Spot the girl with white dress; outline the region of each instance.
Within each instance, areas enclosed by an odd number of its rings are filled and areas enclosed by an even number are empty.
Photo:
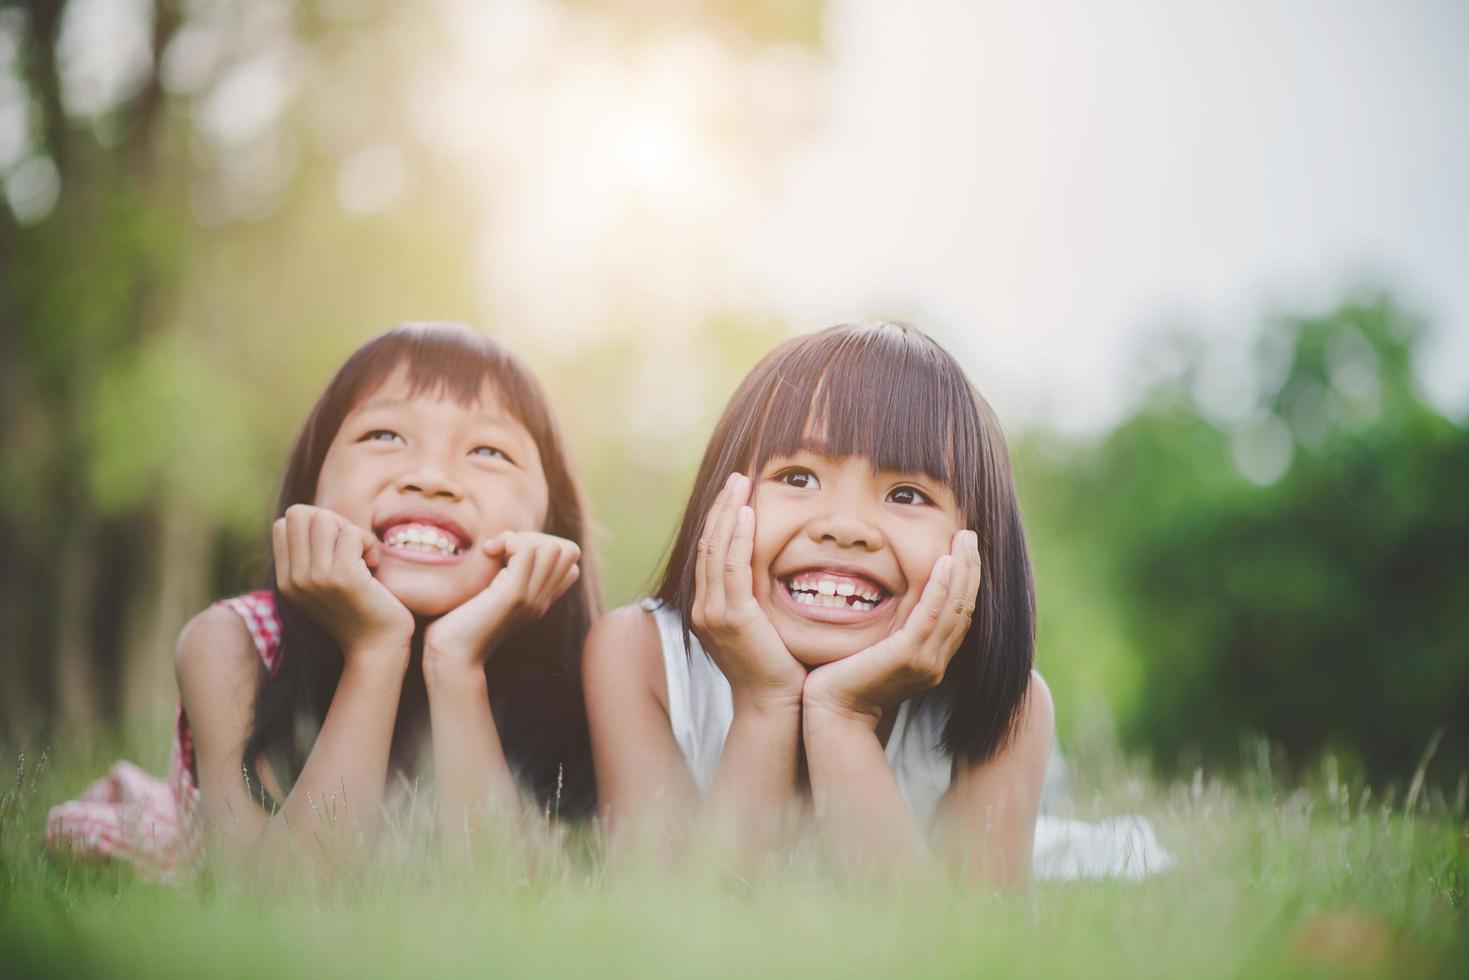
[[[806,802],[835,861],[863,873],[932,864],[999,887],[1024,886],[1040,856],[1042,871],[1067,872],[1046,862],[1049,849],[1074,839],[1063,821],[1036,827],[1053,735],[1053,699],[1035,669],[1035,602],[1031,568],[1004,439],[993,413],[946,350],[912,326],[886,323],[836,327],[790,341],[763,359],[734,394],[711,437],[656,596],[603,617],[588,636],[582,664],[601,814],[616,837],[649,832],[662,847],[674,851],[693,836],[745,855],[767,853],[782,842]],[[1108,838],[1103,849],[1131,846],[1130,840]]]

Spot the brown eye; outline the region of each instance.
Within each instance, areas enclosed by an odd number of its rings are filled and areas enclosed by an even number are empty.
[[[819,489],[820,485],[814,473],[804,468],[793,468],[781,472],[775,479],[779,482],[794,487],[804,489]]]
[[[930,505],[934,502],[926,494],[914,487],[909,486],[897,487],[888,493],[887,500],[894,503],[909,505]]]
[[[379,429],[370,431],[361,437],[358,442],[407,442],[402,436],[391,430]]]

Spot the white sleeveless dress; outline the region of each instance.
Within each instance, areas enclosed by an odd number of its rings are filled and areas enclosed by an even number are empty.
[[[676,742],[700,792],[708,792],[733,718],[732,692],[727,680],[691,634],[686,653],[684,631],[677,612],[650,598],[642,602],[657,624],[665,671],[670,722]],[[1102,877],[1140,878],[1169,868],[1175,860],[1158,842],[1150,823],[1140,816],[1110,818],[1094,824],[1042,814],[1037,821],[1033,859],[1034,874],[1040,879],[1068,879]],[[939,747],[942,729],[931,713],[915,711],[911,701],[901,703],[884,751],[899,789],[919,825],[927,828],[951,780],[951,762]]]

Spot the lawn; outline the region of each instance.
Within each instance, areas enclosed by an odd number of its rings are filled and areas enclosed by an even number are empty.
[[[372,865],[323,889],[293,888],[270,893],[208,876],[176,888],[143,882],[124,870],[45,856],[40,842],[46,807],[80,789],[116,748],[77,745],[46,754],[4,748],[14,770],[0,782],[0,973],[6,976],[211,977],[433,976],[475,973],[509,976],[1083,976],[1087,977],[1464,976],[1469,962],[1469,919],[1464,908],[1469,859],[1463,780],[1446,792],[1424,781],[1404,792],[1372,791],[1337,780],[1333,762],[1288,780],[1269,770],[1269,753],[1228,780],[1203,773],[1173,785],[1153,781],[1109,750],[1077,754],[1066,813],[1086,819],[1131,811],[1148,815],[1179,863],[1151,880],[1037,884],[1022,898],[916,883],[860,886],[838,883],[813,859],[790,860],[761,874],[738,874],[717,865],[655,871],[611,869],[588,831],[538,832],[521,847],[487,847],[471,860],[445,861],[415,825],[389,829]]]

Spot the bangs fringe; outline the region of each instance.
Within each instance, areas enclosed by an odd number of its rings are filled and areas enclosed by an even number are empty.
[[[981,467],[980,421],[976,393],[954,361],[926,336],[903,325],[888,323],[825,333],[773,356],[762,393],[755,393],[755,404],[766,404],[747,468],[758,473],[771,458],[806,450],[837,457],[858,455],[869,459],[874,469],[924,474],[951,487],[962,510],[969,511],[976,503],[975,483]]]
[[[363,349],[365,359],[359,372],[343,372],[352,378],[356,397],[384,382],[398,367],[406,365],[410,395],[428,394],[448,397],[465,406],[481,401],[487,383],[494,387],[506,408],[534,433],[546,423],[543,398],[527,367],[506,348],[464,324],[444,322],[410,322],[388,332]]]

